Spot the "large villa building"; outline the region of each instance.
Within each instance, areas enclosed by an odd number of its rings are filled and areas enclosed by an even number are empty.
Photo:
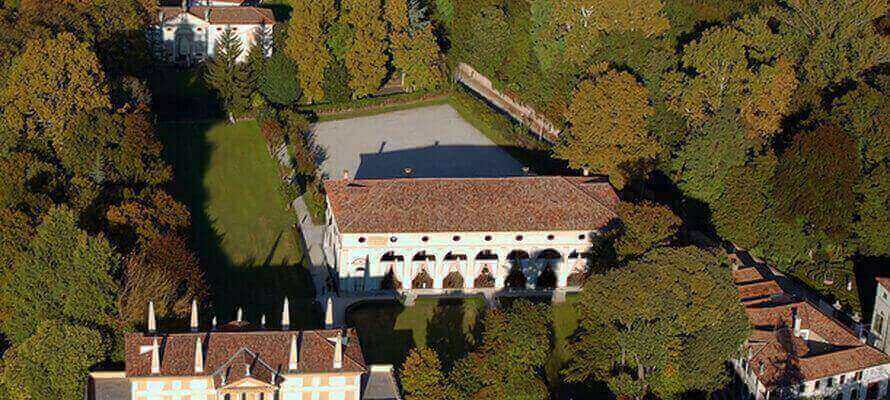
[[[197,319],[197,309],[193,303],[191,329],[184,331],[160,332],[155,327],[153,307],[149,305],[148,332],[126,333],[124,337],[125,370],[117,372],[95,372],[90,375],[86,396],[90,400],[401,400],[391,366],[369,366],[365,361],[355,329],[291,330],[289,326],[289,309],[285,301],[281,324],[273,328],[265,326],[265,320],[258,327],[242,320],[240,309],[236,320],[221,326],[212,325],[202,330]]]
[[[890,356],[865,343],[865,339],[823,309],[807,300],[795,298],[783,290],[766,267],[757,265],[734,270],[732,274],[740,299],[753,326],[753,330],[737,359],[732,361],[744,397],[758,400],[809,397],[838,400],[875,400],[888,398],[888,377],[890,373]]]
[[[884,352],[890,354],[890,319],[890,289],[890,277],[878,277],[877,284],[873,315],[871,323],[871,331],[870,338],[873,344]]]
[[[338,277],[340,292],[361,292],[383,290],[426,292],[491,288],[561,288],[579,285],[588,268],[587,260],[593,241],[618,220],[614,210],[619,198],[610,184],[599,178],[575,176],[531,176],[500,178],[352,179],[346,175],[343,179],[325,181],[328,217],[324,239],[325,257]]]
[[[242,45],[242,53],[239,57],[239,61],[245,60],[252,44],[261,39],[266,41],[266,56],[271,55],[271,44],[272,28],[276,22],[272,10],[251,5],[242,0],[183,0],[180,6],[165,6],[159,7],[151,37],[158,44],[159,56],[171,62],[188,65],[213,57],[218,39],[223,35],[225,31],[230,30],[239,38]]]

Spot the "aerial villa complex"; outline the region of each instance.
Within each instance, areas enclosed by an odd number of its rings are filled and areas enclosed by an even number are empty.
[[[326,181],[328,216],[324,239],[325,257],[339,278],[339,291],[360,292],[382,290],[399,290],[417,293],[429,293],[453,290],[520,288],[552,289],[579,285],[587,269],[587,257],[593,241],[618,221],[614,209],[619,200],[611,184],[599,178],[576,176],[532,176],[496,178],[351,179],[346,175],[343,179]]]
[[[191,65],[213,56],[217,42],[226,30],[231,30],[241,42],[242,53],[237,60],[244,61],[252,44],[261,38],[267,41],[266,56],[271,55],[271,38],[272,28],[276,22],[271,9],[252,6],[241,0],[183,0],[181,6],[171,7],[159,7],[157,18],[154,22],[154,31],[148,34],[158,44],[159,56],[168,61],[186,65]]]
[[[265,327],[265,317],[258,328],[243,320],[239,308],[237,320],[217,327],[215,319],[209,329],[202,330],[198,321],[196,304],[192,305],[190,330],[184,331],[161,332],[156,329],[153,305],[149,305],[147,332],[126,333],[124,337],[125,367],[124,372],[96,372],[90,376],[87,396],[88,400],[154,400],[158,399],[209,400],[400,400],[391,366],[367,366],[355,329],[291,330],[289,324],[289,308],[286,299],[280,325],[275,329]]]
[[[807,397],[842,400],[875,400],[888,398],[888,377],[890,373],[890,356],[865,343],[866,332],[856,333],[821,308],[806,300],[796,298],[783,291],[766,267],[752,266],[733,271],[733,279],[753,329],[738,359],[733,361],[742,395],[755,400]]]

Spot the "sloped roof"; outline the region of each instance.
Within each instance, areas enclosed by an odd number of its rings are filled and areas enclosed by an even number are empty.
[[[528,176],[499,178],[446,178],[329,180],[325,181],[325,189],[340,231],[346,233],[464,232],[558,231],[563,230],[595,230],[605,228],[619,217],[613,211],[619,200],[612,186],[600,178],[555,176]]]
[[[890,290],[890,277],[877,277],[876,279],[879,285],[883,286],[889,290]]]
[[[214,25],[238,24],[243,25],[272,25],[276,22],[273,13],[271,9],[249,6],[223,6],[217,7],[209,6],[196,6],[190,7],[185,11],[180,7],[159,7],[159,18],[162,13],[163,17],[163,22],[156,19],[156,23],[161,22],[165,23],[174,19],[185,13]]]
[[[746,267],[733,272],[733,277],[753,330],[747,341],[750,357],[748,361],[759,381],[768,387],[786,386],[890,363],[890,357],[875,348],[861,342],[852,330],[808,301],[796,299],[784,292],[768,271],[761,271],[759,267]],[[809,339],[794,335],[794,314],[799,317],[801,331],[809,331]]]
[[[240,366],[232,368],[227,382],[233,382],[232,377],[237,378],[247,370],[242,366],[246,363],[254,365],[252,374],[263,374],[263,367],[279,373],[365,372],[367,368],[357,336],[353,329],[347,329],[343,353],[343,366],[339,369],[333,369],[334,345],[329,339],[339,335],[340,330],[288,331],[251,331],[233,332],[221,331],[190,333],[161,333],[157,334],[125,333],[125,360],[127,377],[152,376],[209,376],[240,360]],[[151,375],[151,353],[140,354],[140,346],[151,346],[154,339],[158,339],[160,356],[160,374]],[[195,374],[194,369],[195,342],[200,336],[204,349],[204,373]],[[288,371],[291,336],[297,336],[299,358],[296,371]],[[265,382],[272,382],[269,377]]]

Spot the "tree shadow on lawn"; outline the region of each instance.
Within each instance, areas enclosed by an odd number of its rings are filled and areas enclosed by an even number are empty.
[[[205,271],[205,277],[211,297],[203,315],[216,316],[220,325],[235,318],[237,308],[242,306],[245,319],[258,326],[262,315],[266,316],[267,327],[279,326],[284,296],[290,300],[291,324],[292,328],[318,328],[321,324],[321,308],[314,300],[315,290],[310,274],[301,260],[275,259],[273,255],[283,240],[292,240],[293,231],[280,231],[264,257],[249,258],[241,262],[234,262],[222,246],[225,235],[214,228],[214,218],[208,214],[209,195],[203,183],[210,165],[210,158],[213,147],[208,138],[208,133],[216,123],[204,122],[181,124],[163,124],[159,128],[164,145],[166,158],[173,168],[174,174],[171,191],[178,200],[190,208],[191,216],[191,232],[192,244]]]

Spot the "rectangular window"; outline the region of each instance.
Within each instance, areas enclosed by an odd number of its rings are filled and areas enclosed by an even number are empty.
[[[842,385],[845,383],[846,379],[846,375],[841,375],[840,377],[839,384]]]
[[[834,378],[832,377],[830,377],[826,379],[826,387],[830,388],[833,387],[834,382]]]
[[[814,384],[814,390],[818,391],[819,390],[821,386],[821,382],[820,380],[816,380]]]
[[[857,371],[854,375],[853,381],[857,381],[857,382],[861,380],[862,376],[862,371]]]
[[[884,318],[883,313],[880,313],[876,316],[874,326],[874,331],[878,333],[878,334],[882,334],[883,330],[883,328]]]
[[[329,385],[332,386],[345,386],[346,382],[345,377],[340,376],[337,376],[329,378]]]

